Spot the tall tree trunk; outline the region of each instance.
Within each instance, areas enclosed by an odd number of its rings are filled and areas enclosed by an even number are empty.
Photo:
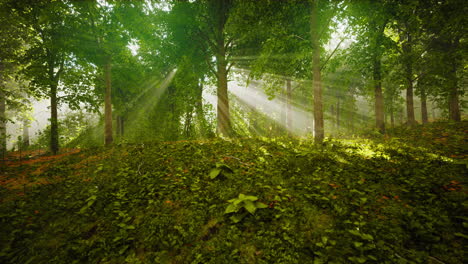
[[[7,144],[6,123],[7,125],[6,118],[6,100],[5,96],[6,96],[3,91],[4,88],[5,90],[5,83],[3,77],[4,72],[3,72],[5,67],[3,63],[0,63],[0,155],[3,161],[4,161],[6,153],[7,148]]]
[[[406,42],[402,46],[402,48],[404,59],[403,59],[405,71],[405,78],[407,83],[406,94],[406,102],[407,118],[407,122],[408,126],[414,126],[416,123],[414,109],[413,75],[412,54],[412,46],[411,41],[412,41],[410,33],[406,31]]]
[[[58,114],[57,110],[58,106],[57,93],[57,88],[58,84],[59,83],[55,82],[50,86],[50,96],[51,114],[51,118],[50,120],[51,124],[51,128],[50,149],[53,154],[57,154],[59,147],[58,123]]]
[[[427,102],[427,98],[425,89],[422,85],[420,88],[421,92],[421,117],[423,125],[428,123],[428,117]]]
[[[460,62],[462,61],[459,55],[458,56],[458,51],[460,47],[460,40],[457,36],[450,45],[450,54],[451,69],[449,75],[449,96],[448,100],[449,110],[449,119],[453,121],[461,121],[461,115],[459,103],[459,97],[457,71],[458,67],[462,64]]]
[[[286,116],[286,125],[288,132],[289,135],[292,135],[292,124],[293,120],[292,111],[292,92],[291,79],[287,79],[286,92],[286,103],[287,107]]]
[[[123,137],[124,135],[124,117],[120,115],[119,114],[116,118],[116,133],[118,137]]]
[[[390,116],[391,128],[394,128],[395,127],[394,112],[393,108],[394,107],[390,108]]]
[[[218,133],[224,136],[231,136],[231,132],[230,113],[228,95],[227,67],[226,56],[224,44],[224,38],[219,38],[218,43],[219,52],[216,57],[217,63],[217,78],[218,82],[217,93],[218,102],[217,105]]]
[[[448,103],[449,107],[449,119],[453,121],[461,121],[461,115],[459,105],[458,84],[458,82],[456,74],[456,66],[454,63],[452,70],[451,69],[450,79],[449,84],[450,82]]]
[[[409,79],[407,76],[407,81],[406,98],[407,118],[408,126],[414,126],[416,123],[414,111],[414,103],[413,88],[412,79]],[[407,73],[408,75],[410,74],[408,73]]]
[[[111,91],[111,62],[110,58],[107,58],[104,67],[105,90],[105,114],[104,118],[105,122],[105,129],[104,133],[105,141],[105,145],[109,145],[113,142],[112,123],[112,114]]]
[[[0,154],[3,159],[6,154],[7,145],[6,136],[7,136],[6,131],[6,100],[4,95],[1,89],[4,87],[0,87]],[[3,86],[3,83],[0,84]]]
[[[374,83],[375,103],[376,126],[380,133],[385,133],[384,112],[384,104],[382,88],[381,83],[382,80],[381,75],[381,57],[376,55],[378,54],[374,54],[373,63],[373,79]]]
[[[120,138],[121,136],[121,117],[119,114],[116,118],[116,134],[117,138]]]
[[[340,113],[341,115],[340,110],[340,97],[337,98],[336,114],[336,122],[337,128],[339,131],[340,127]]]
[[[28,148],[30,144],[29,133],[29,124],[28,120],[24,120],[23,123],[23,140],[22,144],[24,149],[26,149]]]
[[[318,0],[312,0],[312,4],[310,20],[311,32],[311,37],[313,52],[312,63],[313,83],[314,105],[314,124],[315,140],[319,143],[323,142],[324,136],[324,122],[323,118],[322,97],[321,77],[320,64],[320,50],[318,20]]]

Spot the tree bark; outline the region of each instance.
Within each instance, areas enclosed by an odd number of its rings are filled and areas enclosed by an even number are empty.
[[[23,140],[22,144],[24,149],[26,149],[28,148],[30,144],[29,133],[29,124],[28,120],[24,120],[23,123]]]
[[[218,40],[218,46],[219,52],[216,57],[217,67],[217,79],[218,83],[217,90],[217,96],[218,100],[217,107],[217,116],[218,122],[217,127],[218,133],[224,136],[231,136],[230,110],[229,107],[228,92],[227,69],[226,54],[224,45],[224,38],[220,37]]]
[[[312,0],[312,4],[310,20],[311,32],[311,38],[313,51],[312,64],[313,83],[314,105],[314,124],[315,140],[319,143],[323,142],[324,136],[324,122],[323,118],[322,97],[321,77],[320,64],[320,48],[318,26],[318,5],[317,0]]]
[[[423,124],[427,124],[428,122],[428,117],[427,102],[427,98],[426,94],[425,89],[424,87],[420,87],[421,93],[421,119]]]
[[[395,124],[394,111],[392,107],[390,111],[390,116],[391,128],[394,128],[395,126]]]
[[[451,67],[448,75],[449,83],[449,95],[448,99],[449,113],[449,119],[457,122],[461,121],[461,115],[459,103],[459,95],[458,84],[459,86],[457,75],[457,70],[461,65],[462,60],[458,54],[460,46],[460,37],[456,37],[450,44],[450,50],[449,55],[450,63],[449,67]]]
[[[7,147],[7,140],[6,135],[7,137],[6,130],[6,100],[4,95],[2,91],[1,92],[2,87],[0,87],[0,154],[3,158],[6,153]],[[0,84],[3,86],[3,83]]]
[[[111,91],[111,61],[108,57],[104,66],[105,91],[105,117],[104,115],[105,125],[104,133],[105,141],[105,145],[109,145],[113,142],[112,123],[112,114]]]
[[[340,110],[340,99],[338,96],[337,100],[336,113],[336,124],[338,131],[340,128],[340,113],[341,115]]]
[[[292,111],[292,92],[291,79],[287,79],[286,91],[286,109],[287,107],[286,116],[286,124],[287,130],[289,135],[292,135],[292,124],[293,120]]]
[[[411,56],[412,56],[411,36],[409,32],[406,32],[406,41],[403,45],[402,48],[404,59],[403,59],[405,71],[405,76],[407,84],[406,95],[407,120],[408,126],[414,126],[416,123],[414,109],[414,103],[413,72],[413,68]]]
[[[53,154],[57,154],[57,153],[59,149],[59,144],[58,123],[58,114],[57,110],[58,106],[57,91],[58,82],[54,82],[50,87],[50,94],[51,116],[51,128],[50,149]]]
[[[458,82],[456,74],[456,66],[454,63],[451,71],[450,78],[449,96],[448,100],[449,110],[449,119],[453,121],[461,121],[461,115],[459,105],[458,84]]]
[[[377,54],[374,54],[373,63],[373,78],[374,82],[375,104],[376,126],[380,133],[384,133],[385,131],[384,114],[384,103],[381,82],[381,61],[380,56],[377,56]]]

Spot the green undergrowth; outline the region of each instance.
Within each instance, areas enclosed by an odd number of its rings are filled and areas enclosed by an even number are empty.
[[[28,189],[24,196],[14,197],[9,192],[2,192],[0,207],[0,263],[463,263],[468,236],[466,211],[467,207],[465,183],[467,172],[466,166],[450,157],[451,152],[436,153],[395,140],[379,143],[367,140],[328,140],[320,147],[307,140],[291,139],[257,139],[151,143],[114,146],[110,148],[89,149],[67,157],[41,175],[58,181]]]

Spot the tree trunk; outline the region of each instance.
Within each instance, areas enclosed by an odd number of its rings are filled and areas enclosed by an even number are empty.
[[[224,39],[220,37],[218,43],[219,52],[216,57],[217,63],[217,78],[218,82],[217,93],[218,102],[217,105],[218,133],[224,136],[231,136],[230,110],[229,108],[227,74],[227,64],[225,56]]]
[[[311,37],[313,52],[312,63],[313,83],[314,105],[314,124],[315,140],[319,143],[323,142],[324,136],[324,122],[323,118],[322,97],[321,77],[320,66],[320,48],[318,26],[318,5],[317,0],[313,0],[312,4],[310,20],[311,32]]]
[[[338,96],[337,100],[336,115],[336,122],[337,128],[339,131],[340,127],[340,113],[341,115],[340,110],[340,99]]]
[[[391,128],[394,128],[395,127],[394,112],[393,108],[390,109],[390,114]]]
[[[407,84],[406,95],[407,120],[408,126],[414,126],[416,123],[414,109],[414,103],[413,80],[413,68],[411,56],[412,56],[411,36],[408,31],[406,34],[406,42],[403,44],[402,49],[404,58],[403,59],[405,71],[405,76]]]
[[[459,97],[458,84],[457,71],[458,67],[462,65],[461,62],[462,61],[458,54],[457,54],[460,47],[460,41],[459,36],[453,40],[450,46],[450,55],[451,69],[449,75],[449,96],[448,100],[449,112],[449,119],[456,122],[461,121],[461,115],[459,103]]]
[[[122,117],[118,116],[116,118],[116,134],[117,138],[120,138],[121,136],[121,118]]]
[[[124,135],[124,117],[119,115],[116,119],[116,133],[118,137],[123,137]]]
[[[51,124],[51,128],[50,149],[53,154],[57,154],[57,153],[59,149],[59,144],[58,123],[58,116],[57,107],[58,109],[57,90],[58,82],[55,82],[51,85],[50,90],[50,94],[51,114],[51,118],[50,120]]]
[[[416,123],[414,111],[413,89],[412,80],[407,77],[408,81],[407,86],[408,84],[406,91],[406,102],[407,114],[407,118],[408,126],[414,126]]]
[[[375,103],[376,126],[380,133],[384,133],[385,131],[384,114],[384,103],[382,90],[381,83],[381,61],[380,56],[377,56],[377,54],[374,54],[373,63],[373,78],[374,82],[375,102]]]
[[[0,156],[1,155],[3,159],[6,153],[7,148],[7,144],[6,137],[7,136],[6,131],[6,100],[4,95],[1,89],[4,87],[0,87]],[[3,83],[0,84],[3,86]]]
[[[28,120],[24,120],[23,123],[23,139],[22,146],[23,144],[23,149],[27,149],[28,148],[30,144],[29,133],[29,124]]]
[[[286,125],[288,132],[289,135],[292,135],[293,128],[292,127],[293,118],[292,111],[292,91],[291,80],[289,79],[287,79],[286,92],[286,104],[287,108],[286,115]]]
[[[425,90],[425,88],[423,87],[420,88],[421,92],[421,112],[422,122],[423,124],[427,124],[428,123],[428,119],[427,102],[427,98]]]
[[[454,64],[450,75],[449,100],[448,104],[449,106],[449,119],[453,121],[461,121],[461,115],[459,105],[458,84],[458,82],[456,74],[456,65]]]
[[[105,141],[105,145],[109,145],[113,142],[112,123],[112,114],[111,91],[111,63],[110,58],[108,58],[104,66],[105,91],[105,114],[104,118],[105,122],[105,129],[104,133]]]

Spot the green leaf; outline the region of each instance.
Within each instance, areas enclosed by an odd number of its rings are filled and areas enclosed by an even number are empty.
[[[363,244],[362,242],[355,242],[353,243],[356,248],[360,248]]]
[[[216,169],[212,169],[209,175],[210,177],[210,179],[214,179],[220,175],[221,173],[221,169],[219,168],[214,168]]]
[[[468,236],[464,234],[458,232],[453,234],[456,236],[463,237],[463,238],[468,239]]]
[[[254,196],[245,196],[244,198],[245,200],[254,201],[258,200],[258,197]]]
[[[224,213],[226,214],[236,212],[238,211],[238,207],[234,204],[229,204]]]
[[[257,208],[268,208],[268,205],[261,202],[256,202],[255,205]]]
[[[365,233],[361,234],[361,237],[366,240],[372,241],[374,239],[372,235],[368,234],[363,234]]]
[[[253,203],[252,201],[245,201],[244,208],[249,212],[252,214],[254,214],[257,208]]]

